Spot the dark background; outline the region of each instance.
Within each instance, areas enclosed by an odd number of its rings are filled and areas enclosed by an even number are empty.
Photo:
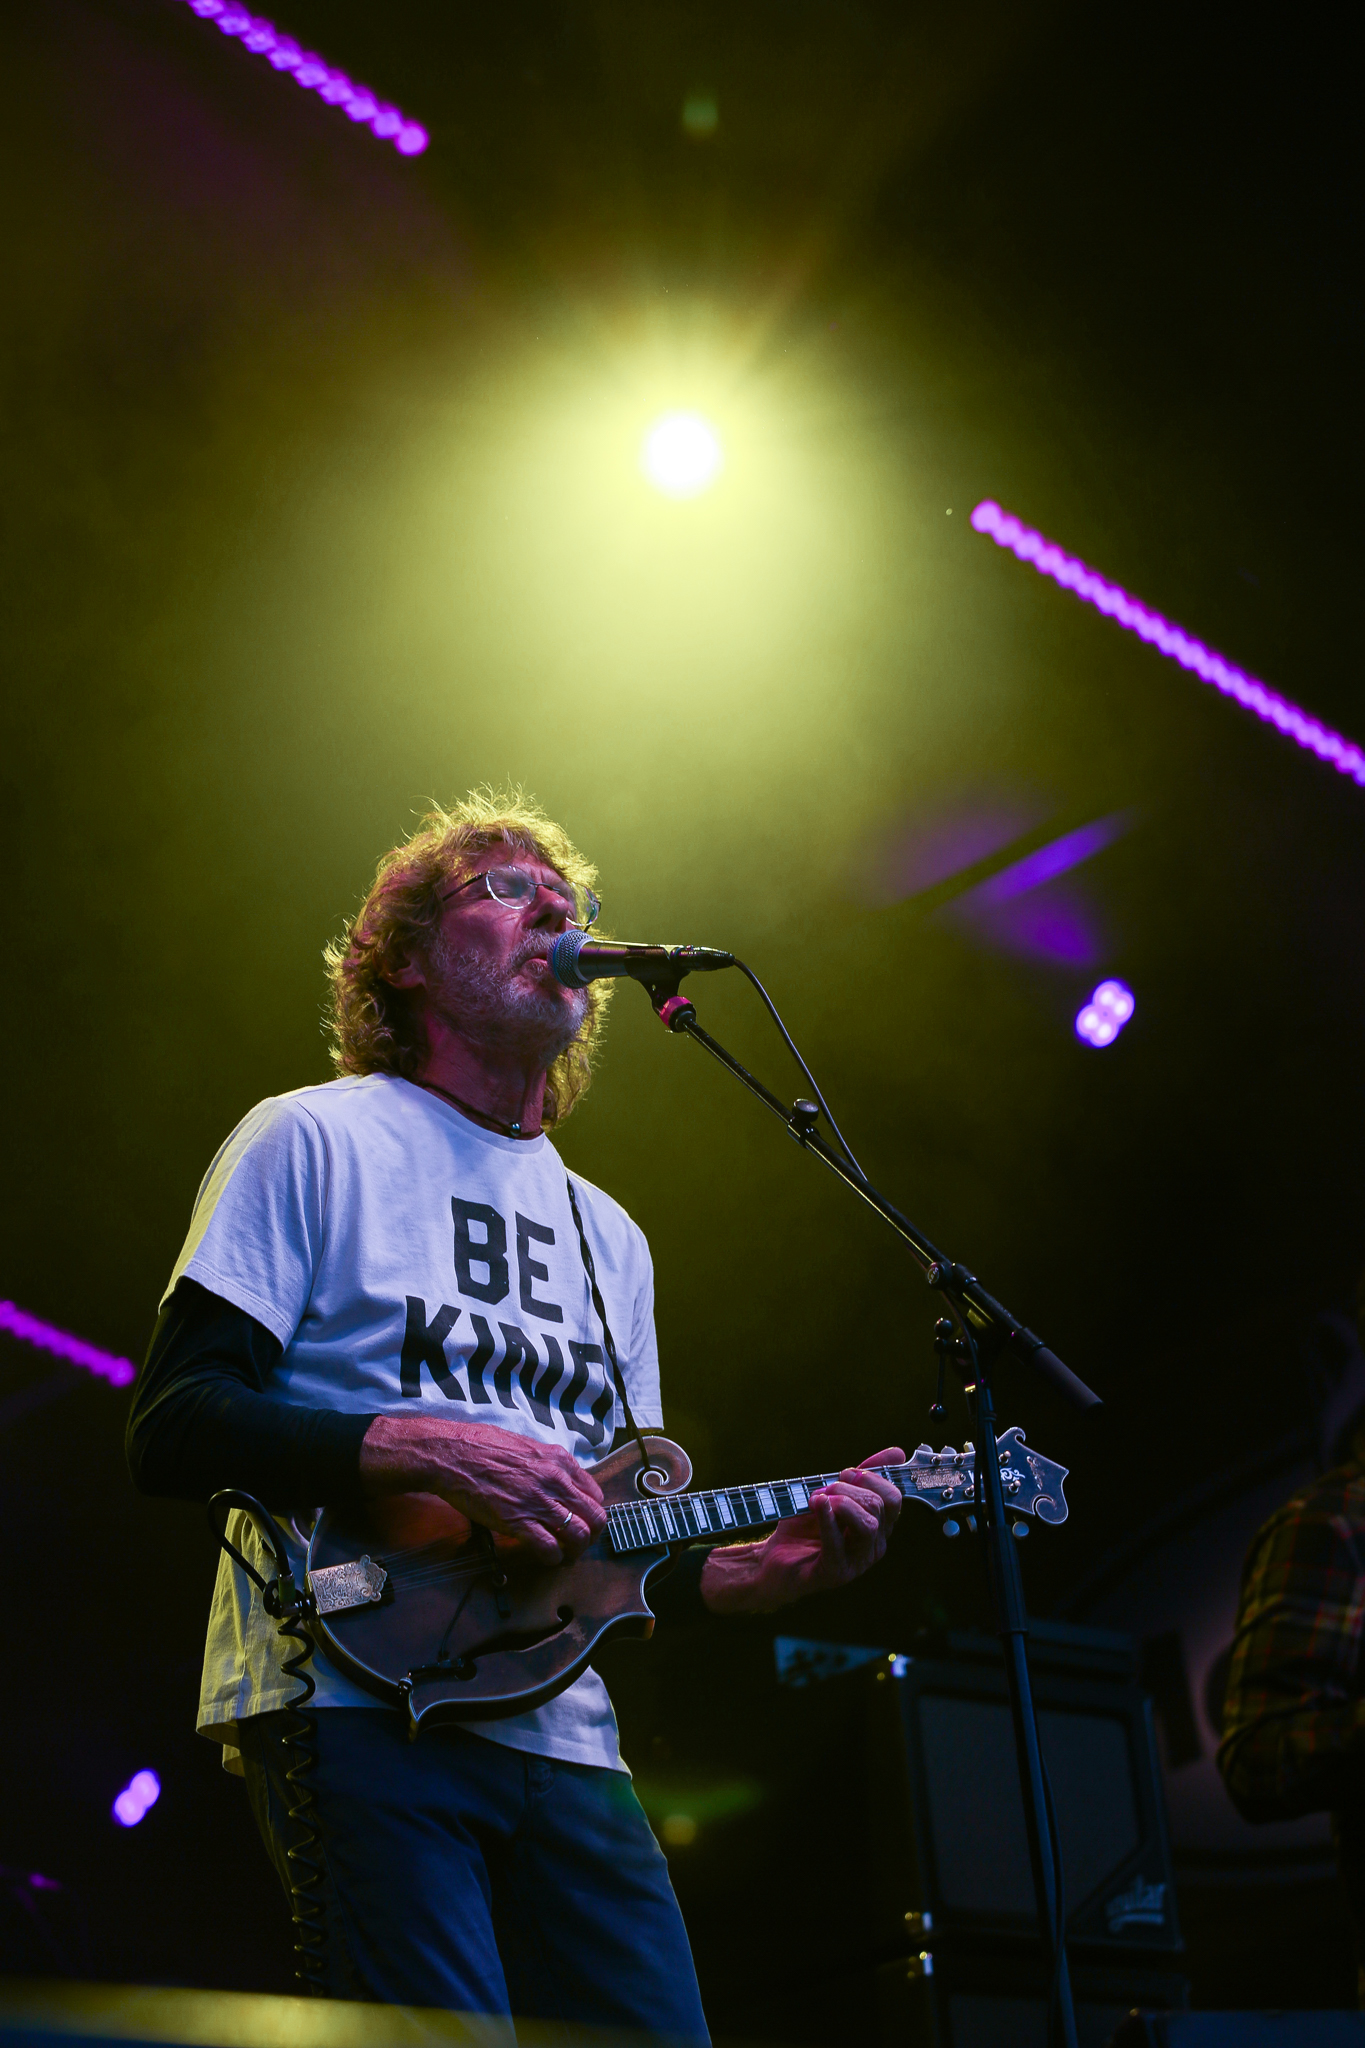
[[[1358,738],[1356,241],[1342,19],[1153,6],[815,4],[293,4],[279,24],[425,122],[432,147],[407,162],[170,0],[60,1],[10,25],[5,157],[6,1005],[10,1034],[1,1292],[89,1341],[139,1357],[207,1159],[253,1101],[327,1076],[319,954],[425,798],[521,779],[600,863],[610,930],[730,945],[764,974],[872,1177],[1051,1341],[1107,1401],[1084,1423],[1014,1370],[999,1405],[1072,1470],[1070,1522],[1026,1546],[1029,1600],[1046,1613],[1150,1516],[1309,1416],[1302,1338],[1323,1308],[1350,1308],[1361,1263],[1361,792],[972,533],[970,508],[991,495],[1325,720]],[[83,1905],[95,1975],[266,1988],[287,1984],[287,1931],[238,1792],[191,1729],[212,1550],[198,1510],[135,1499],[121,1463],[124,1395],[0,1342],[4,1539],[12,1632],[1,1862],[58,1878]],[[933,1301],[894,1245],[629,989],[617,1000],[597,1086],[562,1135],[566,1158],[626,1202],[654,1246],[667,1417],[708,1482],[814,1469],[926,1431]],[[1123,809],[1132,829],[1067,882],[1095,937],[1089,963],[1058,966],[896,884],[916,846],[982,812],[1057,831]],[[1197,1997],[1345,2004],[1352,1976],[1329,1886],[1303,1878],[1264,1909],[1316,1933],[1247,1948],[1222,1905],[1187,1912]],[[911,1512],[876,1578],[791,1620],[803,1634],[882,1644],[985,1617],[979,1558]],[[715,411],[730,463],[711,500],[665,505],[630,475],[634,435],[674,402]],[[734,1729],[762,1725],[762,1684],[697,1690],[695,1784],[750,1783]],[[647,1793],[676,1745],[638,1649],[614,1653],[626,1751]],[[784,1054],[739,980],[705,984],[703,1020],[785,1089]],[[1103,1054],[1078,1043],[1070,1019],[1103,973],[1132,984],[1136,1019]],[[146,1764],[166,1789],[141,1828],[115,1829],[109,1801]],[[715,134],[689,138],[681,105],[712,93]]]

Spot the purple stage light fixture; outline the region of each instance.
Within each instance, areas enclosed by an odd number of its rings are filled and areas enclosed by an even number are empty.
[[[136,1773],[128,1784],[116,1797],[112,1806],[112,1816],[122,1827],[129,1828],[137,1825],[156,1802],[161,1792],[161,1783],[156,1773],[148,1768]]]
[[[115,1387],[130,1385],[136,1376],[136,1366],[130,1360],[109,1354],[28,1314],[9,1301],[0,1301],[0,1331],[48,1352],[108,1380]]]
[[[273,67],[292,76],[297,84],[342,110],[351,120],[369,127],[378,138],[390,141],[400,153],[411,157],[427,149],[430,137],[420,125],[404,116],[398,108],[380,101],[367,87],[353,84],[347,76],[314,53],[307,52],[263,18],[228,0],[187,0],[191,8],[201,18],[213,21],[223,34],[239,39],[249,51],[265,56]]]
[[[970,518],[974,530],[985,534],[1045,575],[1171,658],[1361,786],[1365,786],[1365,750],[1312,717],[1137,600],[990,500],[978,504]]]
[[[1081,1009],[1074,1022],[1077,1036],[1094,1048],[1101,1049],[1113,1043],[1135,1011],[1135,999],[1131,990],[1121,981],[1110,979],[1099,983],[1088,1004]]]

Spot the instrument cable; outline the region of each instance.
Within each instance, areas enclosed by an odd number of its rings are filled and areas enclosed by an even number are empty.
[[[1053,1875],[1051,1905],[1054,1937],[1048,1987],[1045,2038],[1049,2048],[1074,2048],[1074,2036],[1068,2039],[1060,2025],[1061,1987],[1066,1952],[1067,1912],[1061,1841],[1050,1777],[1043,1754],[1040,1726],[1038,1732],[1038,1755],[1046,1823],[1051,1850]],[[973,1506],[985,1520],[985,1502],[980,1459],[975,1459],[973,1478]],[[977,1357],[977,1343],[974,1334],[963,1327],[974,1365]]]
[[[315,1795],[309,1776],[317,1764],[317,1726],[314,1716],[305,1710],[317,1691],[313,1676],[303,1668],[312,1656],[313,1645],[300,1623],[311,1608],[311,1594],[296,1587],[282,1533],[271,1514],[255,1497],[234,1488],[216,1492],[208,1503],[208,1522],[220,1547],[244,1570],[260,1591],[265,1609],[277,1623],[279,1635],[292,1643],[291,1654],[281,1659],[285,1677],[299,1680],[301,1690],[285,1704],[294,1721],[281,1734],[282,1747],[294,1754],[284,1773],[287,1792],[287,1818],[297,1837],[285,1850],[291,1912],[295,1933],[296,1978],[307,1996],[325,1996],[327,1942],[320,1835],[316,1826]],[[235,1508],[247,1514],[274,1563],[275,1575],[267,1582],[225,1534],[226,1514]]]
[[[860,1178],[865,1181],[867,1177],[843,1135],[810,1069],[787,1028],[776,1006],[756,974],[742,961],[736,958],[733,963],[756,990],[771,1016],[829,1124],[848,1162]]]
[[[1054,1872],[1053,1901],[1055,1937],[1049,1986],[1046,2037],[1050,2044],[1058,2039],[1061,1981],[1067,1934],[1067,1912],[1061,1842],[1049,1773],[1039,1743],[1039,1758]]]

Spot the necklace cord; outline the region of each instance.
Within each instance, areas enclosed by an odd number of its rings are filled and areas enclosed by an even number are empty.
[[[529,1132],[522,1129],[519,1122],[509,1123],[466,1102],[453,1092],[430,1080],[419,1080],[415,1084],[430,1092],[436,1093],[461,1111],[475,1120],[491,1124],[498,1133],[513,1139],[526,1140],[542,1135],[540,1130]]]

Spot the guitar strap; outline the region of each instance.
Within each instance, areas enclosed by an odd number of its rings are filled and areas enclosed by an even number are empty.
[[[565,1176],[570,1205],[578,1235],[583,1263],[588,1279],[593,1306],[601,1324],[606,1355],[609,1362],[617,1395],[621,1403],[626,1427],[633,1436],[639,1450],[642,1468],[649,1469],[650,1460],[641,1432],[633,1417],[606,1310],[596,1276],[593,1256],[587,1238],[572,1180]]]

